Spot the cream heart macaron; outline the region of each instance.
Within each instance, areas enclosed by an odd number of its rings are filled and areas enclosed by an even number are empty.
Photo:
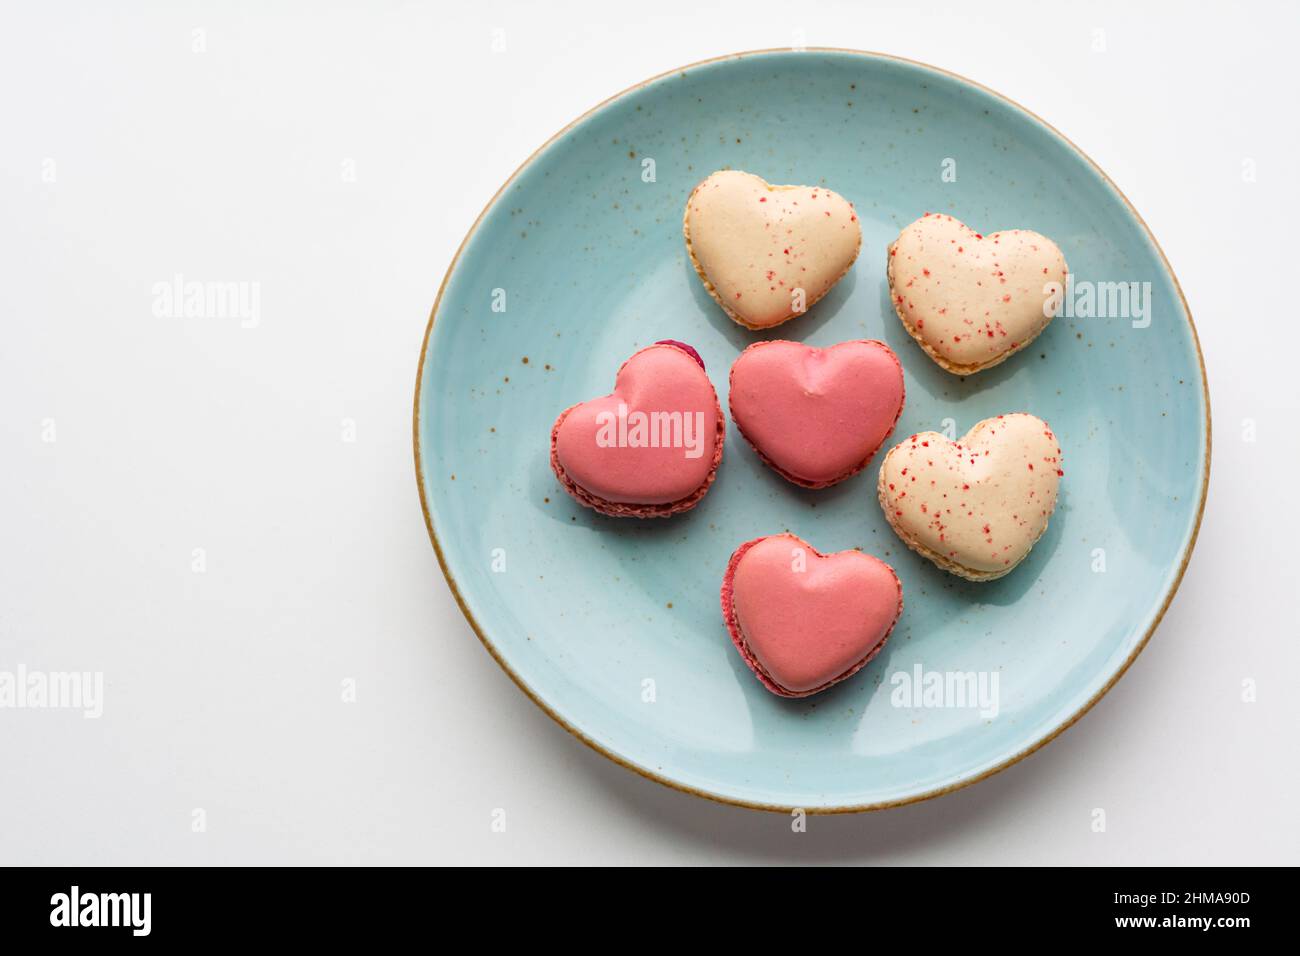
[[[789,481],[807,488],[826,488],[862,471],[891,433],[903,409],[905,393],[902,367],[892,349],[878,341],[848,341],[823,349],[789,341],[771,340],[751,344],[734,362],[730,372],[729,407],[735,424],[763,461]]]
[[[887,275],[894,307],[905,328],[938,365],[953,374],[968,375],[1001,363],[1035,339],[1050,324],[1066,281],[1067,265],[1061,250],[1048,238],[1030,230],[1013,230],[983,236],[949,215],[928,213],[904,228],[888,251]]]
[[[904,543],[942,569],[972,581],[994,580],[1008,573],[1025,558],[1046,529],[1057,503],[1059,483],[1063,475],[1061,447],[1048,424],[1027,413],[1012,413],[980,421],[956,443],[933,431],[913,435],[888,451],[878,475],[878,497],[887,520]]]
[[[753,330],[769,329],[803,313],[822,297],[850,270],[861,246],[861,228],[851,202],[823,187],[772,185],[754,174],[726,169],[712,174],[695,187],[686,204],[683,229],[688,254],[706,289],[733,321]]]
[[[903,609],[902,585],[891,567],[878,559],[854,550],[823,555],[799,537],[788,533],[756,538],[737,547],[728,564],[721,589],[721,607],[728,632],[744,661],[768,690],[780,696],[795,698],[815,694],[855,674],[882,650]]]
[[[618,517],[665,517],[691,509],[701,500],[713,482],[722,456],[726,425],[715,391],[695,349],[668,339],[636,352],[618,369],[612,394],[570,407],[560,414],[551,431],[551,464],[558,481],[576,501],[603,514]]]

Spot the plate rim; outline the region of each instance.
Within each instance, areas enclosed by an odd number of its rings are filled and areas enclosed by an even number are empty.
[[[835,47],[812,46],[764,48],[711,57],[658,73],[608,97],[582,113],[536,148],[508,177],[483,207],[457,248],[439,286],[424,333],[417,368],[413,406],[413,447],[417,489],[427,532],[451,594],[470,627],[496,663],[534,704],[575,738],[614,763],[645,778],[675,790],[723,804],[747,809],[788,814],[797,810],[820,815],[869,812],[920,803],[972,786],[1028,758],[1072,727],[1112,689],[1145,648],[1159,626],[1181,584],[1199,536],[1208,493],[1212,444],[1212,412],[1204,357],[1194,320],[1179,280],[1156,237],[1134,205],[1096,161],[1052,124],[1011,98],[963,75],[913,59],[881,52]],[[1035,742],[976,774],[905,798],[870,803],[799,807],[741,799],[695,787],[635,763],[582,732],[524,682],[503,657],[469,609],[445,557],[428,505],[420,441],[421,397],[425,366],[434,326],[446,287],[465,249],[491,208],[528,167],[568,132],[612,103],[665,78],[715,63],[790,52],[847,54],[899,63],[929,71],[977,89],[1020,111],[1071,147],[1117,195],[1145,233],[1178,294],[1195,349],[1204,406],[1204,459],[1194,521],[1177,569],[1146,632],[1105,684],[1072,715]]]

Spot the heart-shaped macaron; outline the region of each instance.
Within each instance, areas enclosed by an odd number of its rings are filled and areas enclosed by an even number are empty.
[[[966,375],[999,364],[1038,336],[1050,324],[1066,280],[1067,264],[1061,250],[1048,238],[1030,230],[1012,230],[982,236],[951,216],[929,213],[904,228],[889,250],[887,271],[894,307],[905,328],[938,365],[953,374]]]
[[[744,660],[767,689],[783,697],[807,697],[853,675],[881,651],[903,609],[902,587],[892,568],[877,558],[852,550],[823,555],[801,539],[789,533],[757,538],[736,548],[726,570],[721,591],[722,612],[731,638]]]
[[[563,488],[580,503],[610,516],[663,517],[691,509],[699,502],[712,484],[723,452],[725,424],[715,391],[697,351],[681,343],[664,341],[638,351],[619,368],[612,394],[573,406],[559,415],[551,432],[551,466]]]
[[[733,320],[753,330],[768,329],[803,313],[822,297],[848,272],[859,252],[862,232],[853,206],[841,196],[822,187],[771,185],[761,177],[740,171],[717,171],[697,185],[687,200],[683,228],[688,254],[706,289]]]
[[[1006,574],[1025,558],[1045,530],[1056,505],[1063,458],[1056,436],[1044,421],[1027,413],[1012,413],[981,421],[956,443],[933,431],[913,435],[891,449],[882,463],[878,481],[878,496],[886,517],[897,534],[912,549],[947,571],[973,581],[993,580]]]
[[[892,350],[878,341],[848,341],[823,349],[788,341],[772,340],[752,344],[735,360],[730,373],[729,410],[740,431],[767,464],[791,482],[810,488],[825,488],[849,477],[864,469],[895,426],[904,405],[904,383],[901,365]]]

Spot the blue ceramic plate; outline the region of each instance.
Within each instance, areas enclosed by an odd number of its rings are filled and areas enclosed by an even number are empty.
[[[867,809],[915,801],[974,782],[1027,755],[1073,722],[1104,694],[1144,646],[1177,587],[1196,536],[1208,476],[1209,400],[1195,331],[1176,279],[1140,217],[1102,172],[1059,133],[1003,97],[944,71],[885,56],[836,50],[785,51],[730,56],[665,74],[606,101],[549,141],[506,183],[468,234],[434,306],[420,367],[415,404],[416,464],[426,519],[447,578],[474,630],[519,686],[565,727],[613,759],[663,783],[719,800],[764,808]],[[549,429],[561,409],[611,390],[616,368],[633,351],[662,338],[683,340],[700,350],[725,410],[728,366],[757,336],[728,320],[705,292],[684,251],[680,219],[688,192],[708,173],[727,166],[757,173],[773,183],[824,184],[855,202],[863,227],[862,255],[846,278],[807,314],[767,335],[823,346],[854,338],[882,339],[901,357],[908,400],[895,437],[929,429],[961,433],[984,417],[1024,409],[1049,421],[1064,447],[1066,475],[1057,512],[1030,557],[1007,578],[980,585],[950,577],[902,546],[884,520],[874,494],[878,464],[829,491],[802,491],[765,468],[733,428],[715,486],[697,509],[669,520],[612,520],[577,505],[557,484],[548,463]],[[1079,281],[1149,283],[1150,309],[1110,318],[1058,317],[1026,353],[964,381],[939,369],[906,334],[890,306],[885,274],[886,246],[925,210],[950,213],[983,233],[1022,226],[1055,238]],[[885,650],[857,676],[812,699],[791,702],[768,693],[742,663],[725,631],[717,594],[728,556],[743,541],[785,528],[825,551],[859,547],[893,564],[903,583],[907,607]],[[904,695],[920,666],[922,673],[984,675],[987,705],[997,676],[997,709]]]

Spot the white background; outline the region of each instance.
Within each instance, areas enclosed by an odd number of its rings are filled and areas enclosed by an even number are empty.
[[[1287,287],[1297,274],[1296,6],[1283,4],[862,4],[747,3],[732,10],[656,2],[554,6],[295,3],[4,4],[0,67],[0,667],[105,672],[103,718],[65,711],[0,709],[0,863],[497,862],[1300,863],[1297,562],[1296,313]],[[463,234],[503,180],[545,139],[601,99],[657,73],[717,54],[789,44],[801,28],[807,43],[878,50],[923,60],[981,81],[1048,119],[1104,167],[1150,223],[1180,277],[1202,337],[1216,418],[1211,493],[1199,545],[1166,621],[1126,677],[1089,716],[1038,755],[970,789],[903,810],[811,820],[795,835],[788,818],[711,804],[638,778],[585,748],[528,702],[481,648],[450,597],[429,544],[417,499],[411,452],[411,402],[419,348],[437,286]],[[155,317],[152,286],[175,276],[261,283],[261,323]],[[340,702],[343,680],[356,681],[357,702]],[[490,831],[493,809],[506,810],[506,832]],[[1107,832],[1093,832],[1094,808],[1105,809]],[[206,832],[192,832],[194,809],[206,811]],[[492,52],[493,29],[504,30],[505,52]]]

